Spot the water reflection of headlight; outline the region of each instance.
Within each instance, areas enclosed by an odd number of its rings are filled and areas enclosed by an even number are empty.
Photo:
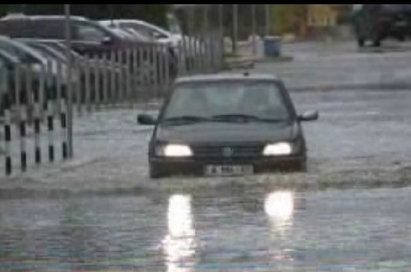
[[[183,237],[192,236],[196,234],[193,228],[192,216],[191,205],[191,197],[186,195],[174,195],[169,199],[168,216],[168,227],[170,236],[177,238],[179,237]]]
[[[283,262],[292,264],[294,260],[292,256],[292,252],[283,249],[287,247],[290,240],[290,232],[293,224],[294,202],[294,194],[291,192],[284,191],[282,192],[274,192],[268,195],[265,200],[264,207],[266,213],[269,221],[270,233],[270,238],[272,241],[270,252],[273,262]]]
[[[265,201],[265,211],[268,216],[273,219],[281,221],[287,221],[291,219],[294,211],[294,196],[292,192],[275,192],[268,195]]]
[[[191,196],[185,195],[174,195],[170,197],[167,216],[168,228],[168,233],[163,242],[164,249],[166,256],[166,265],[169,269],[167,271],[185,272],[192,271],[188,268],[179,267],[179,263],[190,266],[194,262],[190,259],[194,258],[196,246],[195,239],[195,231],[193,226],[193,222],[191,204]]]

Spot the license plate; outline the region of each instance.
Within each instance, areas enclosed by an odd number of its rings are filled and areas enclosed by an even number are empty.
[[[238,176],[251,175],[255,172],[252,165],[210,165],[205,167],[205,174],[208,176]]]

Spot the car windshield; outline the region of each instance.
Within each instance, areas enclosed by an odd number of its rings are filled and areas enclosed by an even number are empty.
[[[166,108],[163,120],[175,120],[180,118],[193,120],[224,119],[241,119],[283,121],[288,120],[290,115],[285,103],[280,87],[274,82],[269,81],[265,82],[246,81],[222,81],[218,82],[182,83],[177,86]]]
[[[28,45],[35,49],[45,56],[45,57],[49,58],[63,60],[64,62],[64,58],[52,50],[51,50],[46,46],[41,44],[35,43],[28,43]]]
[[[32,48],[24,44],[24,43],[12,41],[4,41],[0,40],[0,49],[12,55],[17,57],[21,60],[22,59],[26,59],[29,55],[29,58],[31,58],[36,62],[40,62],[44,60],[45,60],[44,55],[39,52],[39,51]]]
[[[59,43],[55,42],[45,42],[41,43],[52,49],[60,53],[60,55],[65,57],[66,51],[65,46]],[[75,51],[71,50],[70,53],[73,58],[81,59],[81,56],[77,53]]]

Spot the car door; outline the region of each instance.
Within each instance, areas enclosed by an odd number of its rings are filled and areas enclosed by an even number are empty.
[[[114,37],[100,28],[96,25],[90,24],[87,22],[74,21],[73,24],[73,42],[73,49],[80,54],[84,56],[93,57],[101,57],[109,53],[112,49],[115,42]]]

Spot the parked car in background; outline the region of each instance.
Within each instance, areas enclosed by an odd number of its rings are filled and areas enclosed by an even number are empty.
[[[116,20],[101,20],[103,21],[96,21],[103,26],[111,29],[114,31],[118,31],[130,33],[130,35],[134,37],[134,39],[142,44],[146,44],[149,47],[158,44],[157,50],[159,55],[163,60],[163,61],[167,61],[169,65],[168,69],[170,78],[175,78],[178,73],[178,53],[177,48],[170,43],[166,42],[160,42],[151,36],[139,31],[138,29],[132,28],[116,23]],[[161,72],[165,74],[165,71]],[[167,55],[167,58],[164,56]]]
[[[142,72],[148,72],[152,78],[156,72],[156,68],[160,69],[155,60],[159,60],[164,59],[164,54],[170,54],[169,58],[173,59],[173,53],[161,50],[156,51],[157,58],[147,50],[141,51],[142,58],[137,62],[127,58],[126,49],[135,48],[135,49],[150,48],[150,44],[137,41],[131,38],[123,32],[116,31],[83,17],[75,16],[71,16],[71,37],[73,50],[84,56],[91,57],[111,57],[111,52],[122,52],[119,54],[115,54],[116,60],[129,64],[132,70],[138,69]],[[12,38],[26,38],[47,39],[64,41],[65,37],[65,17],[58,15],[41,16],[33,15],[19,15],[15,16],[6,16],[0,19],[0,34],[8,36]],[[170,76],[174,77],[175,73],[176,62],[170,62]],[[120,60],[119,56],[123,57]]]
[[[33,82],[38,82],[41,78],[45,76],[44,72],[48,71],[48,77],[45,77],[45,86],[47,89],[46,99],[55,99],[57,96],[58,85],[57,87],[58,77],[62,87],[62,93],[64,96],[64,91],[67,86],[68,80],[66,76],[67,74],[65,70],[68,67],[62,66],[62,70],[61,75],[59,75],[58,68],[58,61],[44,53],[23,43],[5,36],[0,36],[0,50],[4,51],[18,58],[20,63],[30,71]],[[21,79],[24,80],[24,74]]]
[[[103,92],[102,88],[96,89],[98,86],[95,86],[96,78],[97,74],[101,75],[103,71],[114,72],[115,74],[115,78],[119,78],[119,74],[121,73],[121,68],[126,68],[118,63],[113,63],[114,66],[108,65],[94,59],[89,59],[86,57],[80,55],[74,51],[70,51],[74,66],[71,74],[76,78],[75,84],[79,83],[80,90],[79,97],[80,101],[85,101],[86,94],[85,92],[86,88],[90,91],[90,99],[95,99],[97,92],[102,98]],[[56,57],[62,66],[66,66],[67,62],[66,53],[66,48],[63,42],[50,40],[32,39],[21,38],[15,40],[26,44],[40,51],[42,51],[46,54],[50,54],[50,57]],[[99,75],[99,86],[103,86],[104,79]],[[77,102],[77,92],[74,92],[72,101]],[[111,77],[107,77],[107,82],[111,87]],[[89,84],[86,79],[87,75],[88,72],[89,77]],[[86,62],[88,67],[86,69]],[[85,85],[88,84],[88,87]]]
[[[75,16],[70,16],[72,46],[74,50],[83,55],[92,56],[101,56],[109,53],[114,50],[120,50],[132,45],[130,40],[121,35],[83,17]],[[0,19],[0,34],[8,36],[12,38],[25,38],[48,39],[65,41],[65,20],[64,16],[53,15],[51,16],[35,16],[23,15],[21,16],[6,16]]]
[[[57,64],[60,71],[57,71],[60,73],[58,79],[59,81],[64,78],[66,78],[66,74],[62,74],[67,72],[68,67],[67,64],[67,60],[66,55],[52,48],[47,45],[40,43],[38,41],[30,39],[15,39],[15,41],[20,42],[29,46],[36,50],[49,60],[53,61]],[[71,84],[75,84],[79,82],[80,75],[78,70],[72,68],[71,73],[72,79]],[[63,85],[68,83],[63,81]]]
[[[354,30],[359,47],[363,47],[369,40],[375,46],[379,47],[382,41],[389,38],[393,38],[402,41],[411,37],[411,4],[354,4],[352,18]]]
[[[113,30],[120,30],[126,32],[130,34],[136,39],[142,42],[155,42],[157,41],[150,36],[145,33],[140,32],[135,29],[121,25],[117,24],[115,20],[102,20],[96,22],[103,26],[107,27]]]
[[[165,29],[150,23],[141,20],[119,19],[115,20],[103,20],[98,22],[103,25],[110,25],[122,29],[132,29],[151,39],[161,43],[171,45],[174,50],[180,57],[187,58],[193,57],[197,54],[201,54],[205,52],[205,49],[201,42],[194,38],[186,36],[181,33],[177,33],[171,32]],[[181,48],[183,47],[183,42],[185,45],[185,52],[181,52]]]
[[[0,49],[0,95],[1,93],[0,100],[0,116],[4,116],[4,110],[6,107],[6,99],[11,102],[12,98],[14,101],[15,97],[12,97],[15,92],[15,70],[17,66],[20,62],[18,57]]]

